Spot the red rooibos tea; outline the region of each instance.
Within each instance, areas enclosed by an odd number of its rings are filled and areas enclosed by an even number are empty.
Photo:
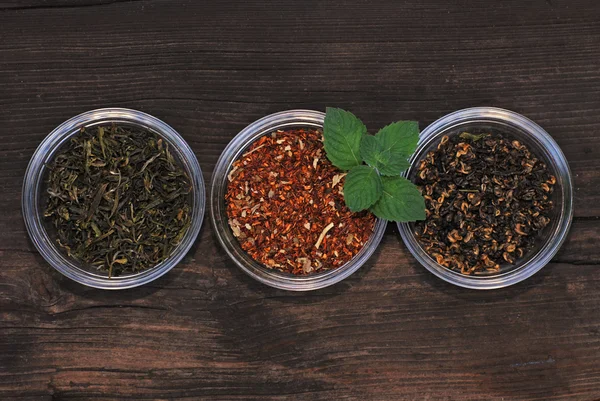
[[[373,232],[375,217],[368,212],[352,213],[344,203],[343,190],[344,174],[327,160],[322,142],[322,131],[315,129],[300,129],[278,131],[262,137],[253,143],[245,154],[235,162],[228,177],[229,181],[226,196],[229,224],[240,245],[253,259],[267,267],[298,275],[310,274],[342,266],[360,251]]]

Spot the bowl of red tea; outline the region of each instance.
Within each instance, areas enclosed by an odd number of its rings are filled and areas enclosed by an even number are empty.
[[[407,177],[419,187],[425,199],[426,219],[415,223],[399,224],[400,233],[406,245],[418,261],[435,275],[453,284],[474,289],[493,289],[515,284],[533,275],[548,263],[559,249],[568,232],[573,215],[571,174],[565,157],[553,138],[537,124],[523,116],[507,110],[492,108],[472,108],[455,112],[436,121],[423,131]]]
[[[353,214],[344,203],[343,186],[346,173],[338,169],[327,159],[323,145],[323,131],[324,113],[306,110],[292,110],[267,116],[246,127],[229,144],[218,161],[212,181],[211,206],[212,217],[219,241],[232,259],[242,270],[259,281],[277,288],[301,291],[320,288],[336,283],[356,271],[374,252],[385,230],[385,221],[378,219],[367,211]]]

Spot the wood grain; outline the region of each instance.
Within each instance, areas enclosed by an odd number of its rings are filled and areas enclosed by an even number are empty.
[[[600,134],[600,8],[594,0],[501,1],[310,1],[214,2],[210,1],[0,1],[0,318],[0,398],[10,400],[110,400],[114,399],[297,400],[583,400],[600,399],[600,251],[597,245],[600,238]],[[119,106],[142,110],[161,118],[180,132],[196,152],[207,182],[218,157],[229,140],[247,124],[271,112],[294,108],[322,109],[331,104],[357,113],[372,130],[396,119],[418,119],[423,127],[445,114],[464,107],[490,105],[516,110],[539,123],[555,138],[569,160],[575,182],[575,219],[568,239],[551,264],[527,281],[510,288],[489,292],[475,292],[453,287],[430,275],[412,259],[391,224],[377,253],[358,273],[335,286],[307,294],[287,293],[258,284],[238,270],[219,247],[207,218],[197,243],[186,259],[166,276],[142,288],[119,292],[105,292],[83,287],[64,278],[45,263],[28,239],[19,209],[23,171],[39,142],[56,126],[75,114],[98,107]]]

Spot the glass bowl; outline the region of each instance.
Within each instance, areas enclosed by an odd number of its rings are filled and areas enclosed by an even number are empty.
[[[340,281],[349,276],[361,267],[373,253],[382,239],[387,224],[385,220],[377,219],[374,228],[374,232],[357,255],[345,264],[337,268],[320,273],[304,276],[298,276],[265,267],[254,260],[242,249],[229,226],[226,211],[225,196],[228,182],[227,177],[234,161],[238,159],[255,140],[262,136],[279,129],[283,130],[296,127],[306,127],[323,128],[325,113],[309,110],[289,110],[265,116],[249,125],[233,138],[224,150],[219,159],[212,176],[210,200],[212,221],[219,241],[229,256],[244,272],[260,282],[273,287],[287,290],[298,291],[314,290],[329,286]]]
[[[473,289],[497,289],[515,284],[533,275],[548,263],[557,252],[567,235],[573,217],[572,182],[569,166],[561,150],[549,134],[537,124],[522,115],[503,109],[487,107],[477,107],[457,111],[442,117],[427,127],[421,134],[417,149],[410,161],[411,166],[405,175],[413,182],[420,163],[427,153],[436,147],[444,135],[453,136],[465,131],[478,133],[487,131],[503,133],[518,140],[528,147],[530,151],[547,164],[548,169],[557,179],[551,199],[554,204],[550,217],[552,222],[541,231],[533,249],[525,255],[513,265],[502,264],[499,272],[479,276],[465,275],[440,265],[422,249],[414,234],[414,223],[399,223],[398,226],[402,239],[413,256],[427,269],[435,275],[452,284]]]
[[[139,286],[154,280],[168,272],[185,256],[196,238],[202,224],[205,206],[205,189],[201,170],[198,161],[190,147],[176,131],[164,122],[150,115],[139,111],[121,108],[106,108],[85,112],[66,121],[53,130],[42,142],[36,150],[26,170],[22,192],[22,207],[26,228],[36,248],[49,264],[64,275],[75,281],[88,286],[103,289],[124,289]],[[91,127],[113,123],[146,129],[154,132],[169,144],[171,152],[188,174],[192,187],[190,198],[192,208],[191,225],[179,244],[167,259],[153,267],[137,273],[127,274],[109,278],[107,274],[86,266],[61,252],[49,232],[50,227],[45,221],[43,213],[47,172],[47,165],[62,146],[67,143],[70,137],[79,133],[80,127]]]

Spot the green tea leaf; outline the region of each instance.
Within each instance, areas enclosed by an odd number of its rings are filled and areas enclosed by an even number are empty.
[[[373,167],[362,165],[356,166],[350,170],[345,179],[344,188],[344,196],[345,202],[352,212],[356,212],[367,209],[374,204],[381,197],[382,191],[382,183],[381,178]]]
[[[360,165],[362,161],[360,157],[360,145],[363,135],[366,134],[366,128],[362,122],[355,116],[351,113],[337,108],[327,108],[323,132],[324,142],[324,146],[328,159],[337,167],[343,170],[349,170],[353,167]]]
[[[380,199],[370,209],[377,217],[391,221],[406,222],[425,219],[425,205],[424,200],[418,188],[404,177],[396,176],[398,177],[382,177],[383,192]]]
[[[360,147],[360,155],[363,160],[370,166],[379,169],[383,167],[390,162],[390,151],[383,152],[383,147],[379,140],[375,137],[371,135],[364,135]]]
[[[464,132],[460,134],[459,137],[463,139],[469,139],[467,140],[477,141],[489,135],[490,134],[485,133],[477,135],[476,134],[472,134],[467,132]]]
[[[61,150],[48,165],[48,197],[45,203],[44,215],[55,229],[55,240],[58,246],[79,263],[92,267],[113,277],[126,273],[137,273],[158,265],[169,256],[182,239],[181,232],[189,233],[192,218],[190,193],[194,189],[183,163],[170,160],[167,149],[159,146],[163,139],[160,135],[148,129],[115,123],[109,125],[82,127],[77,135],[73,135]]]

